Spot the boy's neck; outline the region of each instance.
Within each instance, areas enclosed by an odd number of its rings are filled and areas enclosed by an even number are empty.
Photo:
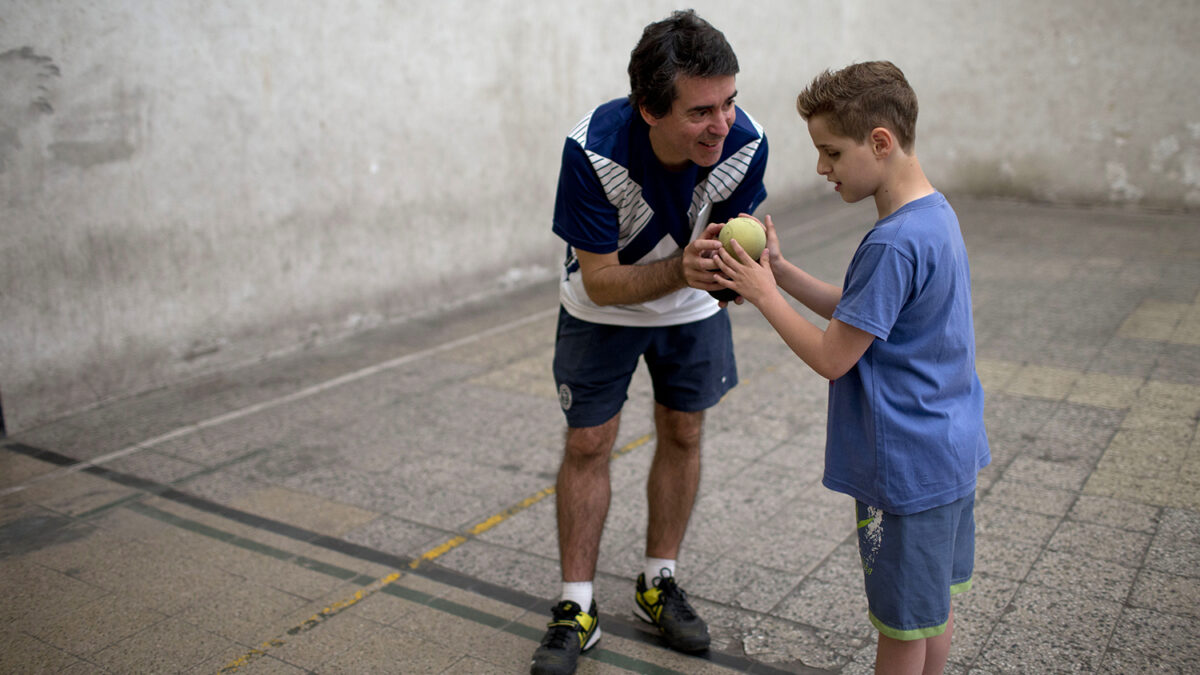
[[[908,203],[932,194],[935,190],[926,177],[915,154],[896,153],[887,159],[889,165],[886,169],[886,178],[877,190],[874,196],[880,221],[890,215]]]

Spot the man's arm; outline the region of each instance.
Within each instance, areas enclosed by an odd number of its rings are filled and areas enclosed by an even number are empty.
[[[710,255],[722,245],[715,238],[721,224],[710,224],[700,238],[688,244],[681,254],[646,264],[620,265],[617,251],[598,255],[575,248],[585,288],[590,299],[598,305],[619,305],[638,304],[659,298],[689,286],[703,290],[718,290],[723,287],[712,279],[717,262]]]

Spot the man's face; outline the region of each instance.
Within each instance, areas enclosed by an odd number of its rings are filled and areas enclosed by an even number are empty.
[[[853,203],[876,193],[881,179],[878,163],[870,143],[858,142],[851,138],[835,134],[830,128],[826,115],[820,115],[810,118],[807,126],[814,145],[818,151],[817,172],[835,185],[835,189],[847,203]]]
[[[690,162],[703,167],[713,166],[720,160],[724,140],[736,118],[734,103],[736,92],[735,75],[703,78],[681,76],[676,83],[677,95],[669,112],[661,118],[655,118],[642,110],[643,119],[650,125],[650,141],[655,154],[664,167],[673,170],[684,169]]]

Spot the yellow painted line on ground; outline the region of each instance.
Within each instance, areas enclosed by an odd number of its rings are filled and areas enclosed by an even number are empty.
[[[303,622],[287,630],[284,635],[293,636],[301,634],[316,627],[326,620],[376,593],[401,578],[403,573],[394,572],[355,592],[351,597],[326,607]],[[218,673],[232,673],[266,655],[270,649],[282,646],[288,641],[281,636],[264,641],[258,648],[252,649],[223,667]]]
[[[471,538],[489,530],[555,493],[556,488],[552,486],[542,490],[535,494],[467,529],[466,534],[456,536],[427,551],[409,564],[410,568],[416,569],[424,562],[432,561],[451,551],[465,543]],[[647,434],[612,452],[612,458],[618,458],[649,442],[654,434]]]

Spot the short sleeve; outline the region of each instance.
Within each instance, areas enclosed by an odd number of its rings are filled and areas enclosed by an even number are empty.
[[[845,287],[833,317],[867,332],[881,339],[887,339],[902,309],[911,297],[915,266],[914,262],[893,246],[885,244],[865,244],[857,250],[847,273]]]
[[[619,229],[617,209],[609,202],[601,184],[584,150],[575,140],[568,138],[563,149],[553,220],[553,232],[573,247],[593,253],[610,253],[617,250]]]

